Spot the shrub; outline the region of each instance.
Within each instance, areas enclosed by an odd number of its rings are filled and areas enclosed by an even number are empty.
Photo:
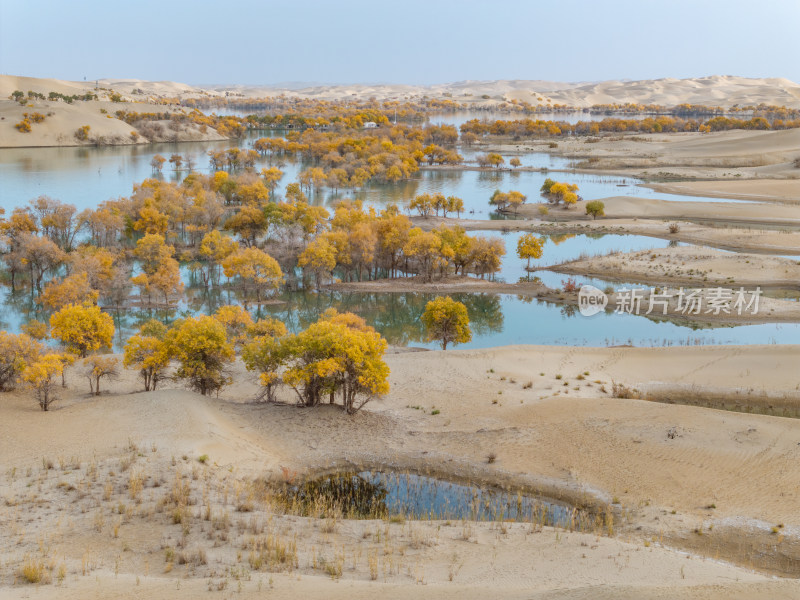
[[[680,227],[678,223],[671,223],[668,227],[668,231],[672,234],[676,234],[680,231]]]
[[[30,556],[26,556],[23,564],[19,571],[19,574],[23,580],[31,584],[46,583],[50,583],[50,574],[47,567],[42,559],[36,559]]]
[[[42,345],[30,336],[25,334],[14,335],[4,331],[0,331],[0,390],[8,390],[14,387],[26,367],[37,359],[43,349]]]
[[[605,216],[604,209],[604,203],[598,200],[594,200],[587,203],[585,209],[586,214],[592,216],[594,220],[599,216]]]
[[[19,131],[23,133],[27,133],[31,131],[31,122],[26,118],[21,121],[15,124],[15,128]]]
[[[119,377],[118,359],[114,357],[103,356],[99,355],[93,355],[84,360],[84,374],[90,384],[90,395],[100,395],[100,379],[115,380]]]
[[[76,139],[80,141],[84,141],[88,140],[88,136],[90,128],[89,124],[84,126],[80,127],[75,131],[74,135]]]
[[[623,384],[612,382],[612,393],[613,397],[617,398],[626,399],[639,399],[641,396],[640,392],[635,388],[631,388]]]
[[[573,292],[577,291],[579,287],[575,279],[571,277],[566,280],[562,280],[562,286],[564,292]]]

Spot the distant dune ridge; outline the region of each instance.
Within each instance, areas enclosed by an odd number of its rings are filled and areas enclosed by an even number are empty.
[[[452,100],[469,108],[491,110],[505,102],[516,101],[544,107],[562,105],[584,108],[597,104],[657,104],[671,107],[683,103],[728,107],[763,104],[800,108],[800,85],[784,78],[748,78],[729,76],[714,76],[690,79],[665,79],[634,81],[608,81],[597,83],[568,83],[534,80],[463,81],[427,86],[382,84],[324,85],[305,86],[298,82],[270,85],[212,85],[201,87],[168,81],[145,81],[137,79],[105,79],[85,81],[72,81],[0,75],[0,147],[41,146],[65,146],[97,143],[116,144],[147,143],[146,139],[137,136],[134,128],[114,117],[117,110],[165,113],[163,127],[169,124],[169,112],[190,110],[158,103],[165,99],[182,99],[210,97],[261,98],[283,94],[292,97],[332,100],[351,99],[418,100],[424,97]],[[192,127],[172,136],[178,141],[223,139],[211,128]],[[69,95],[98,94],[98,101],[68,104],[47,99],[51,92]],[[25,112],[38,112],[47,116],[45,121],[35,124],[30,133],[21,133],[13,126],[22,120]],[[16,90],[37,92],[46,98],[21,105],[8,97]],[[76,127],[90,126],[91,139],[75,140]],[[112,93],[121,95],[122,102],[112,102]]]
[[[169,81],[146,81],[135,79],[104,79],[81,82],[2,75],[0,79],[0,97],[6,97],[17,89],[24,91],[78,93],[95,90],[95,86],[112,89],[123,94],[132,94],[133,90],[141,91],[143,96],[172,97],[221,96],[227,92],[249,97],[260,97],[284,94],[313,98],[394,98],[450,95],[453,100],[472,103],[487,100],[495,101],[516,99],[545,104],[549,100],[554,103],[583,107],[599,104],[632,102],[671,105],[686,103],[728,106],[762,103],[800,108],[800,85],[786,78],[750,78],[717,75],[699,78],[683,79],[670,78],[634,81],[614,81],[570,83],[538,80],[461,81],[425,86],[397,84],[307,85],[299,82],[271,85],[209,85],[200,87]]]
[[[594,104],[627,103],[660,104],[669,106],[684,103],[730,106],[762,103],[800,108],[800,85],[784,78],[763,78],[755,79],[731,76],[711,76],[691,79],[665,79],[634,81],[607,81],[596,83],[570,83],[530,80],[464,81],[427,86],[391,85],[386,84],[322,85],[301,88],[296,85],[286,89],[251,86],[210,86],[207,90],[219,93],[230,92],[250,97],[270,95],[277,93],[313,98],[375,98],[437,96],[448,94],[455,100],[472,104],[488,104],[499,101],[516,99],[534,104],[565,104],[577,107],[588,107]]]

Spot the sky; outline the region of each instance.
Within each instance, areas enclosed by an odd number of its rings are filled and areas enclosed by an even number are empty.
[[[401,0],[389,3],[383,0],[261,0],[138,0],[134,2],[85,0],[0,0],[0,73],[66,79],[128,78],[177,81],[192,84],[270,84],[287,82],[432,84],[466,80],[525,79],[575,82],[620,79],[686,78],[713,75],[736,75],[748,77],[785,77],[800,83],[800,0],[553,0]]]

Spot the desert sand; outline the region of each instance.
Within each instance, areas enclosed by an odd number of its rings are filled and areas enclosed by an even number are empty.
[[[800,597],[800,428],[800,394],[796,374],[800,346],[593,348],[517,346],[487,349],[413,352],[396,349],[387,355],[392,391],[349,418],[335,407],[297,408],[291,392],[282,390],[279,404],[254,403],[258,385],[238,362],[234,382],[217,398],[202,397],[173,384],[146,394],[132,372],[124,371],[110,393],[88,397],[86,381],[73,372],[53,412],[42,413],[25,390],[0,394],[0,596],[14,598],[328,597],[333,598],[633,598],[763,599]],[[664,179],[699,177],[731,181],[680,182],[676,189],[755,202],[694,203],[619,196],[603,199],[607,218],[589,222],[581,209],[550,209],[554,223],[541,221],[535,206],[522,208],[528,222],[468,223],[470,228],[629,232],[764,254],[733,254],[702,248],[677,248],[586,260],[578,272],[664,283],[797,286],[798,261],[766,255],[800,250],[797,234],[780,231],[800,225],[793,161],[800,153],[799,131],[633,136],[591,144],[567,139],[556,150],[598,172],[643,174]],[[285,514],[264,492],[263,480],[280,481],[335,469],[387,468],[521,490],[585,509],[598,520],[581,531],[524,524],[318,518]],[[324,86],[283,88],[287,94],[323,98],[412,98],[438,92],[487,110],[509,99],[588,106],[597,102],[800,105],[800,87],[786,80],[714,77],[689,80],[560,84],[556,82],[461,82],[444,86]],[[277,87],[188,86],[171,82],[105,80],[95,84],[144,103],[40,103],[31,108],[0,100],[0,146],[23,111],[55,112],[29,134],[40,145],[67,144],[77,121],[100,135],[130,137],[130,127],[99,112],[140,105],[153,112],[157,99],[223,95],[227,90],[254,98],[281,92]],[[95,83],[1,77],[0,97],[16,89],[76,93],[94,89]],[[23,564],[41,564],[52,584],[32,586],[19,583]],[[797,322],[796,303],[765,299],[767,309]],[[460,290],[497,291],[492,282],[450,282]],[[709,227],[712,223],[763,227],[740,230]],[[680,221],[680,230],[669,234],[666,222]]]
[[[673,200],[666,200],[626,196],[616,196],[598,199],[604,203],[605,216],[610,219],[629,218],[656,220],[683,220],[714,225],[765,226],[774,229],[783,227],[796,228],[800,223],[800,210],[796,207],[786,205],[739,201],[725,202],[701,202]],[[548,219],[563,221],[579,219],[588,220],[592,218],[584,215],[582,204],[572,209],[558,208],[549,212]],[[520,206],[519,215],[528,218],[539,218],[537,203]]]
[[[209,86],[211,91],[236,93],[248,97],[262,97],[279,93],[303,97],[334,99],[346,97],[365,99],[372,98],[396,98],[449,95],[456,101],[490,109],[500,101],[521,100],[536,105],[558,104],[583,108],[596,104],[633,103],[673,106],[681,103],[702,104],[727,107],[735,105],[753,105],[761,103],[791,107],[800,106],[800,85],[785,78],[747,78],[731,76],[712,76],[684,80],[667,78],[655,80],[570,83],[547,81],[506,80],[490,81],[465,81],[428,86],[354,84],[350,85],[309,85],[297,84],[290,86]]]
[[[800,280],[800,261],[794,259],[753,254],[728,252],[707,248],[690,247],[661,248],[636,252],[612,254],[575,260],[550,267],[559,272],[600,276],[612,279],[650,283],[658,285],[683,284],[707,286],[724,285],[730,286],[767,287],[796,289]]]
[[[135,79],[107,79],[81,82],[0,75],[0,146],[77,145],[72,135],[76,123],[89,124],[97,136],[102,136],[110,143],[128,143],[131,128],[123,123],[108,124],[98,112],[115,91],[124,99],[110,108],[149,112],[165,110],[158,102],[207,97],[259,98],[281,95],[332,100],[344,99],[418,100],[427,97],[450,98],[474,110],[490,110],[513,100],[526,102],[546,108],[557,104],[580,108],[597,104],[654,103],[669,107],[684,103],[729,107],[736,105],[749,106],[763,104],[800,108],[800,86],[786,79],[767,78],[755,79],[716,76],[682,80],[671,79],[592,83],[569,83],[511,80],[476,82],[470,81],[428,86],[387,85],[315,86],[195,86],[169,81],[152,82]],[[721,166],[743,177],[772,172],[770,176],[798,176],[779,166],[787,150],[797,150],[797,131],[755,132],[738,131],[699,137],[695,134],[631,136],[638,148],[632,150],[608,141],[588,149],[582,141],[564,141],[559,151],[568,156],[589,157],[594,162],[584,165],[594,169],[638,171],[652,175],[661,174],[666,166],[675,174],[686,176],[707,176]],[[96,93],[102,102],[81,102],[73,106],[37,101],[27,108],[40,112],[44,109],[56,113],[52,119],[35,127],[32,134],[21,134],[12,128],[25,111],[16,103],[7,99],[14,90],[39,92],[46,95],[52,91],[67,94]],[[711,140],[733,141],[734,152],[720,151]],[[178,140],[219,139],[191,131]],[[662,146],[669,147],[668,158],[660,157]],[[620,163],[620,150],[626,160]],[[645,154],[637,156],[643,145]]]
[[[469,231],[490,231],[494,232],[527,231],[544,234],[613,234],[620,235],[631,234],[718,248],[728,251],[783,255],[800,255],[800,232],[789,229],[746,228],[746,226],[738,228],[714,227],[712,223],[697,223],[674,221],[678,226],[678,232],[670,232],[669,224],[656,220],[640,220],[636,218],[602,218],[594,220],[581,214],[580,210],[571,210],[568,214],[573,218],[562,221],[544,221],[540,219],[500,220],[459,219],[454,217],[411,217],[414,225],[425,230],[430,230],[443,225],[450,227],[457,226]]]
[[[274,596],[386,597],[456,597],[617,598],[792,598],[800,592],[797,582],[770,578],[762,573],[797,574],[800,554],[796,463],[800,444],[795,420],[612,396],[613,382],[642,394],[707,388],[758,405],[764,391],[798,405],[794,369],[800,347],[605,348],[510,347],[480,350],[389,354],[392,392],[352,417],[325,406],[314,409],[247,403],[257,389],[244,373],[218,400],[173,388],[144,394],[129,371],[114,386],[115,393],[89,398],[83,381],[73,377],[56,411],[42,414],[26,393],[5,394],[0,405],[0,482],[4,586],[10,585],[23,559],[45,555],[64,581],[35,588],[36,597],[196,597],[240,590],[247,596],[268,590]],[[613,531],[569,532],[528,524],[429,522],[335,521],[284,515],[250,496],[255,477],[280,478],[283,471],[312,472],[337,466],[390,466],[523,488],[586,506],[609,507],[617,516]],[[296,538],[296,566],[272,573],[249,564],[248,546],[270,537],[287,543]],[[174,522],[169,502],[178,482],[187,485],[193,498],[183,524]],[[3,587],[4,597],[28,597],[32,587]],[[341,577],[325,569],[339,560],[343,566]],[[133,480],[145,483],[140,492],[130,492]],[[496,453],[497,461],[487,465],[486,454]]]
[[[134,102],[89,101],[70,104],[62,102],[37,100],[24,106],[8,101],[0,101],[0,147],[36,147],[59,146],[144,144],[151,142],[135,128],[113,115],[118,110],[147,113],[164,113],[164,119],[149,122],[153,124],[160,124],[163,129],[163,134],[155,137],[153,141],[193,141],[226,139],[210,127],[204,132],[195,124],[182,124],[179,130],[169,129],[170,114],[188,112],[188,109]],[[21,133],[13,126],[24,118],[24,113],[35,113],[46,115],[44,122],[32,124],[30,133]],[[78,140],[75,135],[76,130],[85,125],[90,126],[87,140]]]
[[[657,180],[680,179],[728,179],[733,181],[758,178],[799,180],[795,183],[800,188],[800,171],[794,162],[800,155],[800,129],[772,131],[733,130],[707,133],[678,133],[642,134],[588,138],[558,139],[558,147],[546,150],[573,159],[579,169],[638,176]],[[765,182],[765,190],[754,199],[786,195],[796,198],[800,192],[789,182],[778,185],[785,186],[775,194],[769,194],[769,184]]]
[[[800,203],[800,180],[796,179],[781,180],[767,179],[751,179],[753,180],[725,181],[695,181],[648,184],[644,186],[662,192],[673,194],[697,195],[710,197],[731,198],[756,201],[761,200],[781,201],[793,204]]]

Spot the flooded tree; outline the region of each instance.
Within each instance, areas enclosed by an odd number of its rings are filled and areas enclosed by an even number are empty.
[[[439,341],[445,351],[449,343],[455,344],[465,343],[471,340],[472,335],[469,325],[469,319],[466,306],[460,302],[454,300],[448,296],[444,296],[435,299],[427,303],[422,319],[428,333],[429,339]]]

